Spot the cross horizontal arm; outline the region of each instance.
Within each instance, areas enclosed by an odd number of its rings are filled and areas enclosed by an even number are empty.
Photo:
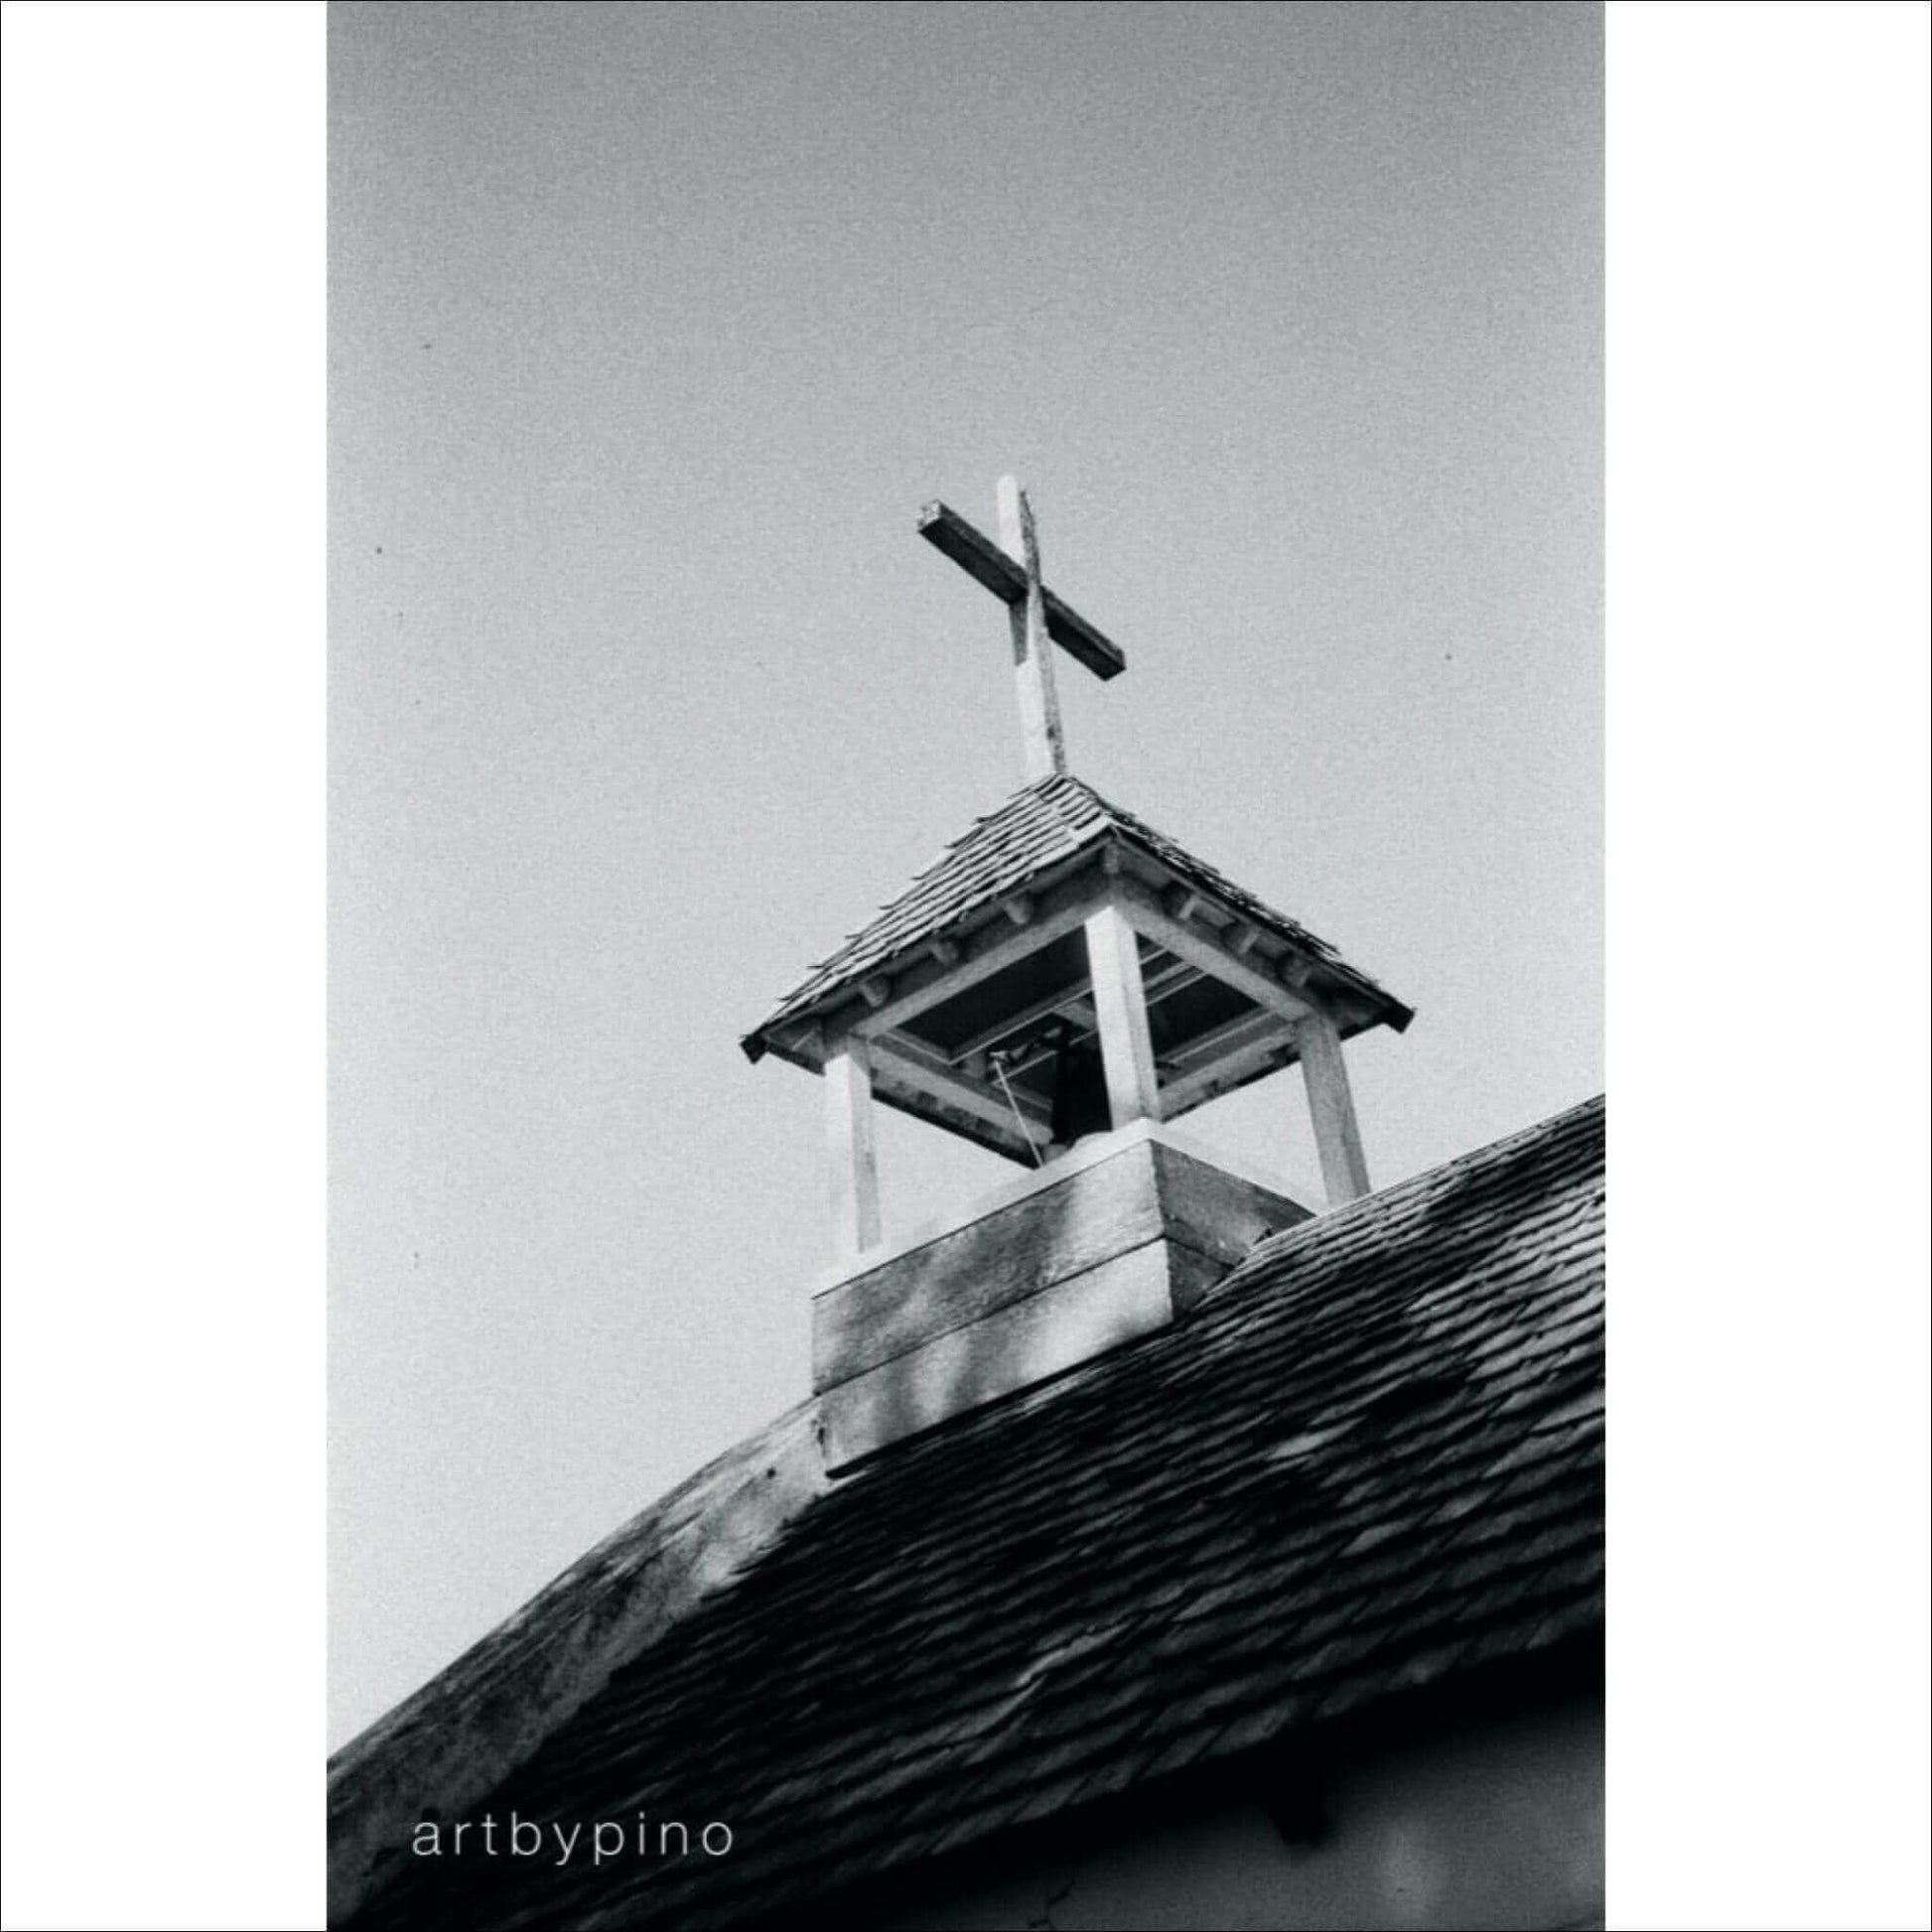
[[[921,510],[918,533],[1008,605],[1022,604],[1028,594],[1025,568],[942,502],[933,502]],[[1126,659],[1120,648],[1047,589],[1043,594],[1047,634],[1100,679],[1110,679],[1125,668]]]

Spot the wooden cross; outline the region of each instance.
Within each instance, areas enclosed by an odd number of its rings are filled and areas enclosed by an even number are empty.
[[[919,533],[1008,605],[1029,781],[1063,772],[1066,763],[1048,640],[1059,644],[1097,676],[1107,680],[1125,668],[1125,656],[1116,645],[1042,585],[1035,529],[1028,497],[1010,475],[999,483],[1000,544],[996,545],[941,501],[930,504],[919,515]]]

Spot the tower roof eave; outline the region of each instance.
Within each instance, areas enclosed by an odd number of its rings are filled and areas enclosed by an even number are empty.
[[[1298,921],[1276,910],[1170,838],[1108,801],[1072,774],[1056,774],[1024,787],[943,851],[906,889],[806,976],[740,1044],[754,1063],[768,1050],[802,1065],[814,1063],[779,1040],[779,1031],[822,1014],[859,995],[862,986],[982,919],[1019,893],[1048,886],[1111,840],[1129,848],[1232,918],[1244,920],[1299,956],[1347,996],[1354,1010],[1341,1030],[1349,1035],[1380,1024],[1404,1032],[1415,1013]]]

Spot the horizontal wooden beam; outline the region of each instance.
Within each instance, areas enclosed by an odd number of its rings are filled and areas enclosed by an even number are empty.
[[[1040,1165],[1025,1149],[1009,1114],[1004,1130],[906,1081],[899,1081],[892,1069],[886,1069],[876,1083],[875,1097],[880,1109],[902,1114],[929,1127],[937,1127],[1014,1164],[1031,1169]]]
[[[1088,982],[1084,978],[1016,1009],[957,1044],[947,1056],[951,1064],[960,1065],[1028,1026],[1058,1013],[1072,1017],[1068,1010],[1084,1005]],[[1087,1024],[1091,1024],[1091,1010],[1087,1008]]]
[[[1277,977],[1259,970],[1250,958],[1241,958],[1197,927],[1174,920],[1149,892],[1131,887],[1122,896],[1123,908],[1132,924],[1145,936],[1263,1007],[1291,1021],[1300,1021],[1311,1010],[1309,1002],[1288,991]]]
[[[1013,1109],[1001,1098],[989,1095],[951,1071],[918,1043],[901,1038],[881,1038],[870,1041],[875,1078],[882,1091],[893,1089],[927,1097],[980,1123],[1001,1141],[1002,1149],[1018,1159],[1028,1159],[1031,1152],[1014,1119]],[[1015,1098],[1034,1138],[1034,1145],[1042,1155],[1050,1137],[1050,1118],[1031,1094],[1016,1089]]]
[[[1059,1014],[1090,1034],[1098,1032],[1098,1019],[1090,999],[1090,980],[1085,975],[1060,989],[1017,1009],[954,1046],[946,1058],[956,1067],[995,1044],[1003,1038],[1050,1015]],[[1199,980],[1199,972],[1184,962],[1172,958],[1164,966],[1146,975],[1145,986],[1148,1006]]]
[[[1290,1042],[1278,1035],[1260,1035],[1238,1051],[1227,1052],[1195,1071],[1170,1081],[1164,1091],[1164,1116],[1169,1120],[1235,1089],[1288,1062]]]
[[[1263,1073],[1288,1064],[1295,1051],[1294,1024],[1272,1010],[1250,1011],[1188,1044],[1177,1053],[1163,1096],[1167,1117],[1171,1118],[1251,1081]]]
[[[1023,604],[1028,593],[1024,567],[942,502],[933,502],[921,510],[918,533],[1009,606]],[[1125,668],[1126,659],[1119,647],[1067,606],[1049,589],[1043,595],[1047,634],[1100,679],[1110,679]]]
[[[1249,1011],[1206,1034],[1178,1045],[1170,1055],[1177,1070],[1177,1077],[1189,1076],[1203,1064],[1239,1054],[1260,1039],[1283,1044],[1291,1038],[1293,1023],[1271,1010]]]
[[[898,1028],[921,1013],[1012,963],[1040,951],[1054,939],[1083,925],[1103,887],[1096,869],[1035,898],[1035,911],[1031,923],[1019,928],[996,916],[962,941],[963,956],[955,965],[935,970],[923,980],[911,972],[900,975],[887,1004],[876,1012],[862,1014],[842,1028],[873,1038]],[[836,1022],[827,1022],[828,1041],[841,1031]]]

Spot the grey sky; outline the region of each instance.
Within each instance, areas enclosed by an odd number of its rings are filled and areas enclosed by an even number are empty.
[[[1033,487],[1049,580],[1129,653],[1128,675],[1105,687],[1060,659],[1072,768],[1315,930],[1420,1011],[1412,1031],[1350,1049],[1371,1172],[1386,1182],[1558,1109],[1600,1085],[1601,17],[1592,5],[338,5],[332,6],[333,1737],[359,1728],[653,1494],[805,1391],[807,1289],[826,1257],[818,1083],[736,1048],[779,992],[1022,777],[1002,613],[912,532],[918,505],[937,494],[986,527],[1002,469]],[[889,1114],[881,1134],[888,1221],[935,1207],[1001,1166]],[[1292,1077],[1218,1104],[1188,1125],[1292,1175],[1310,1169]]]

